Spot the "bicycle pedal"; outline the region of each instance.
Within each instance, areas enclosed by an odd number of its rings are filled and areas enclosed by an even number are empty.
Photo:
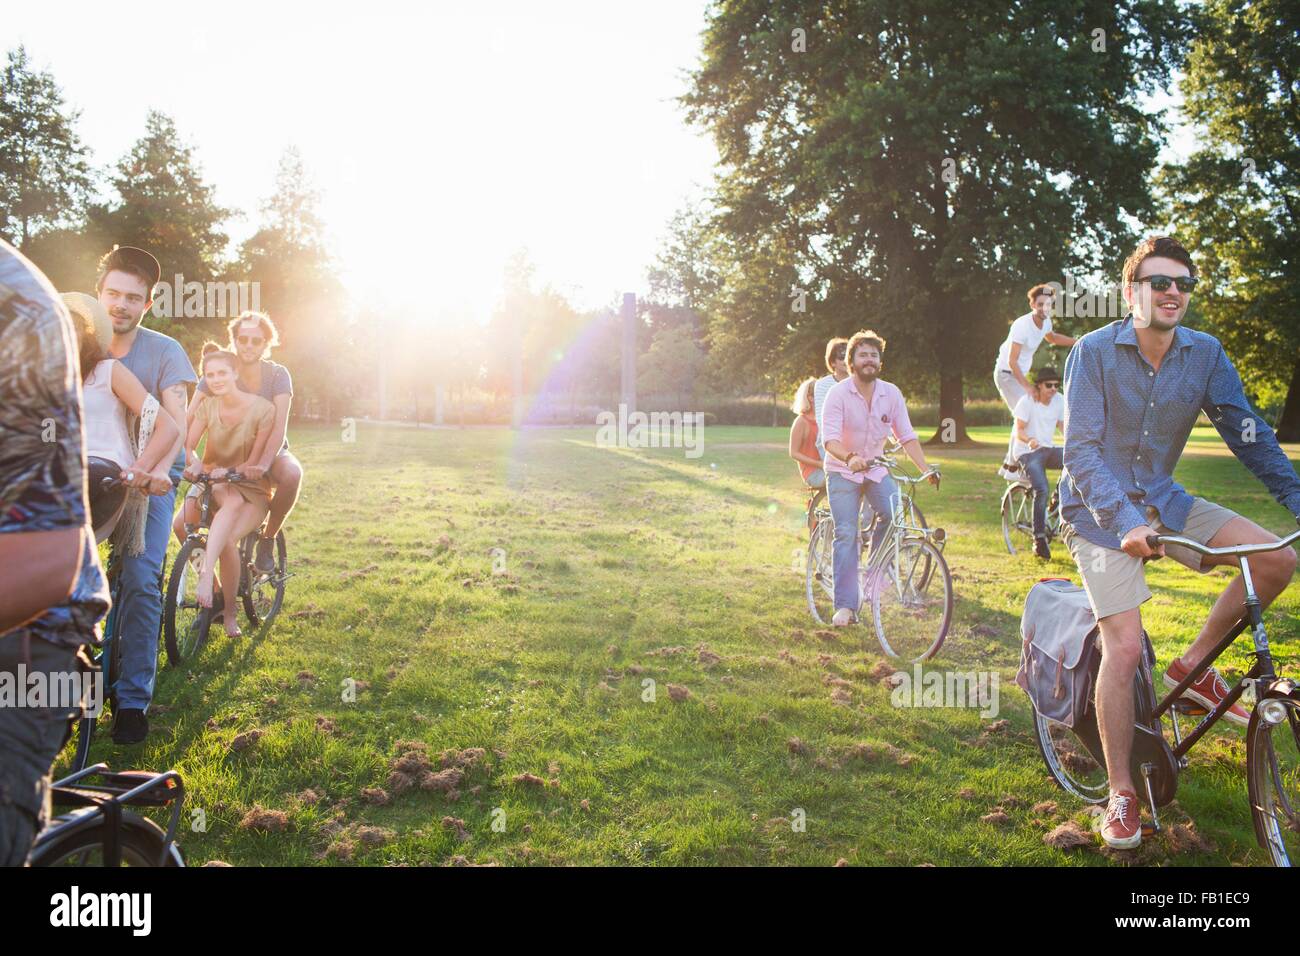
[[[1181,698],[1171,704],[1171,709],[1180,714],[1191,717],[1202,717],[1209,714],[1210,710],[1197,702]]]
[[[1155,835],[1159,832],[1159,828],[1153,823],[1150,821],[1144,820],[1140,822],[1140,830],[1143,837],[1151,837]]]

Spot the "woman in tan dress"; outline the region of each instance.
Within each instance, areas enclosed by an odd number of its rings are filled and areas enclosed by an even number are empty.
[[[197,600],[202,607],[212,607],[216,563],[219,556],[222,592],[232,598],[238,591],[240,572],[238,546],[243,537],[260,526],[269,511],[272,484],[259,464],[275,422],[275,406],[259,395],[243,392],[237,386],[237,357],[212,342],[204,344],[200,366],[212,396],[197,407],[186,438],[186,477],[192,481],[201,471],[220,478],[233,471],[243,476],[243,482],[214,484],[212,498],[216,511],[210,527],[197,589]],[[186,520],[191,523],[199,521],[198,487],[192,485],[185,501]],[[230,637],[241,636],[232,600],[226,600],[223,626]],[[208,436],[201,461],[195,453],[195,449],[204,435]]]

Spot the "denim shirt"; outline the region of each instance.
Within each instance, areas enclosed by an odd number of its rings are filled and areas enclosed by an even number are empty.
[[[1194,499],[1171,477],[1199,413],[1203,409],[1229,448],[1266,487],[1275,499],[1295,515],[1300,515],[1300,477],[1278,444],[1272,428],[1249,407],[1238,374],[1216,337],[1179,326],[1158,372],[1140,352],[1131,315],[1080,337],[1067,358],[1064,377],[1066,407],[1061,500],[1061,516],[1081,537],[1099,546],[1116,549],[1127,532],[1148,522],[1145,506],[1154,506],[1165,526],[1178,533],[1183,529]]]

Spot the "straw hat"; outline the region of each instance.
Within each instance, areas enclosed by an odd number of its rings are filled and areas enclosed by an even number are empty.
[[[84,293],[76,292],[62,293],[61,298],[71,313],[92,324],[96,340],[106,353],[112,343],[113,333],[112,325],[106,309],[96,298]]]

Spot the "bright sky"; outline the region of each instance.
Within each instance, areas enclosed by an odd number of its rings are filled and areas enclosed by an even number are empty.
[[[142,134],[149,107],[173,117],[222,203],[248,214],[228,227],[236,243],[253,232],[284,147],[297,145],[322,195],[322,214],[349,289],[371,304],[420,309],[430,316],[485,318],[497,301],[505,261],[517,248],[527,248],[539,283],[551,283],[581,309],[615,304],[623,291],[641,292],[672,213],[705,193],[717,155],[711,141],[686,124],[675,100],[697,59],[705,0],[535,3],[502,0],[492,13],[469,4],[425,6],[388,0],[311,5],[234,0],[215,7],[140,0],[121,9],[77,0],[55,4],[11,4],[5,13],[6,48],[23,42],[38,67],[51,70],[71,106],[82,111],[79,130],[99,166],[116,162]]]
[[[494,3],[492,12],[470,4],[421,5],[380,0],[349,4],[287,4],[238,0],[214,6],[143,0],[121,7],[80,1],[6,6],[5,48],[24,43],[37,67],[52,71],[70,106],[83,111],[78,129],[97,166],[116,162],[142,134],[148,108],[171,115],[223,204],[248,213],[228,228],[236,242],[252,234],[284,147],[296,144],[319,189],[331,247],[346,268],[345,281],[356,295],[444,314],[486,316],[495,303],[505,261],[516,249],[527,247],[538,281],[551,283],[582,308],[613,304],[622,291],[645,292],[646,276],[674,210],[703,192],[718,154],[709,140],[686,125],[674,100],[685,88],[684,75],[697,61],[704,0],[657,0],[653,3]]]

